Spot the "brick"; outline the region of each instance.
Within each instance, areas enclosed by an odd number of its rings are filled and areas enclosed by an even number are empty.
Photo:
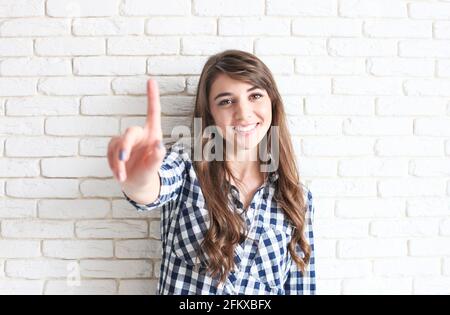
[[[73,62],[74,74],[79,75],[141,75],[146,73],[146,58],[128,57],[107,57],[84,57],[74,58]]]
[[[152,266],[150,262],[146,260],[84,260],[80,262],[81,274],[83,277],[98,278],[150,278],[152,271]]]
[[[419,135],[432,136],[450,136],[450,118],[419,118],[415,120],[415,124],[414,128],[415,134]]]
[[[0,6],[0,17],[10,18],[17,17],[28,17],[43,16],[45,12],[45,0],[3,0]]]
[[[344,279],[342,285],[342,294],[375,295],[385,294],[390,295],[410,295],[412,291],[412,278],[391,278],[382,277],[378,278],[349,279]]]
[[[272,73],[273,74],[292,74],[294,71],[294,58],[285,57],[273,56],[262,56],[260,59],[269,69]],[[286,102],[286,98],[282,100]]]
[[[409,257],[407,258],[377,259],[374,260],[374,274],[378,276],[386,276],[390,277],[405,276],[423,276],[436,275],[440,273],[440,263],[439,259],[435,258],[415,258]]]
[[[364,22],[364,33],[371,37],[396,38],[432,38],[432,26],[431,22],[427,21],[420,21],[400,20],[370,20]]]
[[[74,136],[78,135],[83,136],[87,135],[104,136],[112,136],[117,134],[119,123],[116,118],[108,117],[94,117],[69,116],[65,117],[51,117],[46,120],[46,133],[50,135],[69,135]]]
[[[293,20],[292,25],[292,35],[311,36],[352,36],[356,37],[361,35],[362,26],[362,22],[357,20],[346,19],[336,18],[312,18],[307,17],[303,18],[297,18]]]
[[[402,80],[394,78],[374,78],[358,77],[355,76],[351,77],[339,77],[333,78],[333,94],[356,95],[400,95],[403,93]]]
[[[386,220],[378,220],[371,222],[370,227],[370,234],[377,237],[384,238],[411,237],[418,237],[437,236],[439,228],[438,219],[409,219],[401,218],[403,219],[392,220],[394,219]]]
[[[205,17],[207,18],[199,17],[152,17],[147,20],[145,28],[146,34],[151,35],[215,35],[217,27],[216,20],[213,18]]]
[[[353,220],[329,218],[331,219],[316,219],[314,223],[315,234],[319,237],[324,238],[330,239],[360,238],[367,237],[369,233],[369,221],[364,219],[351,219]]]
[[[125,94],[130,95],[140,95],[145,96],[147,92],[146,91],[146,85],[148,77],[142,77],[134,76],[130,78],[126,77],[121,77],[113,79],[112,84],[112,89],[115,95],[121,95]],[[157,81],[160,95],[168,94],[183,93],[186,87],[185,79],[181,77],[156,77],[155,80]]]
[[[268,0],[266,5],[267,7],[267,15],[277,15],[290,16],[294,15],[303,16],[337,16],[337,2],[332,0],[323,0],[318,3],[317,1],[309,0],[303,0],[300,6],[297,1],[293,0]]]
[[[292,76],[275,76],[275,80],[277,83],[279,91],[282,95],[318,95],[331,94],[331,82],[328,78],[314,77]]]
[[[157,295],[157,288],[158,280],[121,280],[119,286],[119,295]]]
[[[144,33],[144,19],[128,18],[123,18],[109,17],[107,18],[77,18],[73,20],[72,29],[74,35],[79,36],[113,36],[136,35],[140,35]]]
[[[387,0],[379,0],[375,1],[367,0],[341,0],[339,8],[339,15],[346,17],[384,17],[382,18],[391,17],[407,17],[407,10],[406,3]]]
[[[162,254],[161,241],[159,240],[154,240],[146,239],[144,240],[126,240],[116,241],[115,249],[116,257],[121,258],[160,258]]]
[[[433,237],[435,238],[430,238],[414,239],[409,241],[409,254],[412,256],[424,256],[428,257],[441,256],[446,256],[450,255],[450,249],[449,242],[448,238],[442,237],[437,237],[439,238]]]
[[[69,157],[65,158],[50,158],[42,159],[41,162],[42,175],[46,177],[68,177],[72,178],[81,177],[108,177],[112,175],[108,164],[106,158],[82,158],[76,157],[72,158]]]
[[[32,97],[14,98],[6,100],[6,114],[9,116],[47,116],[70,115],[76,115],[79,111],[79,100],[74,97],[57,97],[37,96]]]
[[[373,141],[366,139],[361,139],[357,137],[328,137],[324,138],[318,138],[302,139],[302,145],[304,156],[347,156],[345,157],[351,156],[372,155],[373,151]]]
[[[78,148],[78,139],[66,138],[46,137],[42,136],[43,137],[12,137],[6,140],[5,145],[5,151],[7,156],[14,157],[34,157],[57,156],[69,156],[76,155]]]
[[[121,14],[127,16],[139,16],[166,15],[171,15],[180,16],[189,15],[191,12],[191,2],[186,0],[166,0],[162,6],[161,2],[157,0],[124,0],[121,6]]]
[[[182,47],[181,52],[184,55],[211,55],[229,49],[236,49],[246,51],[251,53],[253,49],[253,41],[251,38],[233,37],[226,37],[204,36],[193,36],[191,37],[183,37],[181,47]]]
[[[264,0],[250,0],[246,1],[232,0],[225,1],[221,0],[194,0],[193,3],[193,14],[200,16],[255,16],[264,15],[264,9],[265,5]]]
[[[450,22],[448,21],[435,21],[434,24],[434,34],[435,38],[440,39],[450,39]]]
[[[24,200],[10,199],[2,198],[0,201],[0,218],[32,218],[36,216],[36,201],[32,200]]]
[[[46,257],[68,259],[102,258],[113,258],[113,242],[106,240],[49,240],[43,242],[43,255]]]
[[[420,198],[408,199],[407,202],[407,212],[408,216],[413,217],[423,217],[432,216],[430,217],[439,216],[446,216],[450,215],[450,200],[440,197],[434,198],[426,197],[428,198],[418,197]]]
[[[334,240],[329,240],[316,237],[315,242],[315,253],[316,257],[321,259],[324,258],[334,258],[336,255],[336,241]]]
[[[308,75],[360,75],[364,74],[366,70],[365,60],[360,58],[348,58],[314,57],[301,57],[295,59],[295,69],[296,73]]]
[[[41,79],[38,85],[38,89],[42,94],[49,95],[105,95],[110,93],[110,79],[101,77],[84,77],[72,78],[68,77],[66,78],[49,78]]]
[[[410,3],[409,6],[409,16],[413,18],[422,19],[450,19],[450,4],[444,3]]]
[[[405,201],[396,198],[386,199],[365,198],[360,200],[356,199],[339,199],[336,203],[336,207],[335,211],[336,217],[349,219],[356,218],[390,218],[403,217],[405,213]]]
[[[343,128],[344,134],[349,135],[369,136],[376,135],[412,135],[413,127],[413,120],[409,118],[365,118],[355,117],[353,118],[348,118],[343,121]]]
[[[377,115],[384,116],[409,116],[413,115],[422,116],[439,116],[445,114],[446,101],[444,99],[428,97],[400,96],[389,97],[387,96],[377,98],[376,103],[376,109]]]
[[[7,261],[6,266],[6,272],[7,276],[12,277],[19,278],[36,279],[36,280],[44,278],[65,278],[69,274],[67,267],[72,262],[65,260],[55,260],[39,259],[37,260],[11,260]]]
[[[179,39],[174,37],[119,37],[117,38],[110,38],[107,42],[107,51],[108,55],[146,55],[144,56],[153,55],[174,55],[178,53],[180,48]]]
[[[87,38],[65,37],[59,37],[55,38],[48,38],[36,39],[35,44],[35,49],[36,55],[47,56],[84,56],[101,55],[105,54],[105,39],[101,38]]]
[[[107,180],[103,179],[99,180],[89,179],[85,179],[80,185],[80,189],[82,196],[87,197],[123,197],[123,193],[121,191],[120,186],[117,181],[113,180]]]
[[[437,79],[433,80],[429,79],[413,79],[409,80],[404,83],[404,90],[407,95],[420,96],[450,96],[449,88],[450,86],[450,81],[443,79]]]
[[[39,217],[47,219],[92,219],[97,218],[99,219],[108,217],[110,213],[110,204],[108,200],[94,199],[70,200],[50,200],[46,199],[44,200],[40,200],[38,206]]]
[[[37,257],[41,256],[40,247],[40,241],[22,240],[0,240],[0,257],[5,258],[28,258]]]
[[[146,221],[140,220],[110,220],[94,221],[80,221],[76,223],[76,233],[79,238],[100,238],[104,239],[113,238],[140,238],[148,236],[148,226]]]
[[[153,75],[157,75],[162,74],[167,75],[196,74],[200,74],[206,61],[206,57],[189,56],[185,56],[169,57],[164,56],[162,57],[149,57],[147,65],[147,73]]]
[[[313,158],[309,158],[299,157],[299,166],[300,174],[303,174],[303,176],[310,177],[335,176],[337,173],[337,161],[333,161],[328,159]]]
[[[368,60],[368,69],[369,73],[378,76],[402,76],[406,77],[425,76],[434,76],[434,61],[430,60],[410,59],[372,58]]]
[[[379,181],[378,186],[379,195],[383,197],[384,196],[396,196],[400,197],[402,196],[406,197],[423,196],[439,196],[445,194],[445,182],[440,179],[384,179]]]
[[[81,139],[79,144],[80,150],[80,152],[79,152],[81,156],[106,156],[107,151],[107,147],[110,140],[110,138],[104,137],[90,137],[85,139]]]
[[[277,36],[290,35],[290,21],[282,18],[266,17],[247,17],[233,18],[221,17],[218,21],[218,35],[223,36],[243,36],[256,35],[260,36],[262,35]],[[248,2],[240,2],[244,4]],[[230,7],[236,12],[234,8]]]
[[[389,39],[377,39],[355,38],[330,38],[328,43],[329,51],[330,56],[352,57],[381,56],[397,56],[397,40]]]
[[[338,240],[338,258],[366,258],[389,257],[397,257],[406,256],[407,252],[407,241],[399,239],[360,239],[356,240]]]
[[[161,240],[161,221],[159,220],[157,221],[151,221],[149,225],[149,236],[152,238],[159,240]]]
[[[4,76],[47,76],[70,75],[72,72],[72,66],[70,60],[66,59],[56,58],[11,58],[4,61],[0,63],[0,73]]]
[[[415,159],[410,162],[411,168],[411,174],[415,176],[430,176],[437,177],[441,176],[443,177],[450,176],[450,161],[447,159]]]
[[[48,0],[46,4],[46,11],[48,16],[55,17],[79,17],[77,16],[87,17],[110,16],[118,14],[119,0],[99,0],[95,1],[85,0]]]
[[[33,280],[5,279],[0,280],[0,295],[38,295],[42,294],[43,289],[44,285],[44,281],[38,280]]]
[[[7,177],[11,178],[16,177],[35,177],[40,175],[39,160],[23,159],[8,159],[0,165],[0,177]]]
[[[341,176],[346,176],[351,177],[355,176],[358,177],[362,176],[367,177],[381,177],[404,176],[408,176],[408,162],[406,159],[384,158],[363,158],[356,158],[344,159],[339,161],[338,174]]]
[[[450,277],[435,276],[433,277],[423,277],[414,279],[414,294],[423,295],[430,295],[435,294],[433,295],[439,294],[446,295],[450,294]]]
[[[320,278],[331,279],[341,279],[358,278],[362,277],[367,276],[371,273],[371,261],[353,260],[348,260],[326,259],[322,259],[318,261],[316,268],[317,273]]]
[[[0,97],[5,96],[28,96],[35,95],[36,91],[37,79],[31,78],[0,78]]]
[[[288,117],[287,122],[291,135],[337,135],[341,134],[342,128],[342,123],[343,119],[341,118],[322,117],[318,118],[312,117]]]
[[[450,77],[450,62],[449,62],[445,60],[441,60],[437,62],[437,75],[440,77]]]
[[[51,238],[69,238],[73,237],[73,224],[72,222],[41,220],[28,220],[24,221],[14,220],[2,220],[2,233],[3,237],[26,238],[40,238],[44,239]]]
[[[331,96],[307,96],[305,99],[305,112],[309,115],[341,115],[345,116],[349,115],[356,116],[374,115],[374,101],[373,97],[363,96],[343,96],[333,95]]]
[[[291,55],[314,56],[323,56],[327,54],[326,45],[325,39],[313,38],[304,38],[282,37],[268,37],[266,38],[259,38],[255,40],[255,46],[254,50],[256,55]]]
[[[32,37],[55,36],[59,36],[70,35],[71,30],[70,19],[57,19],[59,18],[52,19],[41,17],[33,17],[31,18],[20,18],[7,20],[2,23],[0,27],[0,34],[4,37]]]
[[[315,192],[316,196],[332,197],[355,196],[363,196],[365,197],[376,196],[376,183],[374,180],[362,179],[318,179],[313,181],[310,185],[310,189]]]
[[[19,134],[24,135],[43,135],[43,126],[44,122],[42,117],[23,118],[9,117],[0,117],[0,134],[9,135],[15,135]],[[7,142],[10,139],[6,139]]]
[[[6,190],[7,194],[13,197],[36,198],[42,198],[56,196],[62,198],[66,197],[71,198],[79,196],[78,187],[78,181],[69,179],[12,179],[7,181]]]
[[[429,138],[425,137],[393,137],[381,139],[377,140],[375,147],[376,156],[431,156],[442,155],[443,149],[442,141],[438,139]]]
[[[49,295],[114,295],[116,292],[116,280],[90,280],[82,279],[79,286],[77,285],[71,285],[65,280],[51,280],[47,281],[45,288],[44,294]]]
[[[428,58],[432,57],[439,58],[447,58],[450,53],[450,42],[445,40],[410,39],[412,40],[401,40],[398,45],[399,49],[399,57],[411,57]]]
[[[0,56],[4,57],[15,56],[29,56],[33,54],[33,39],[7,38],[2,38],[0,41]]]

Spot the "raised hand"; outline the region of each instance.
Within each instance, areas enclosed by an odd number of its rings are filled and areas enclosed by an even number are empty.
[[[130,187],[144,187],[149,185],[158,176],[157,172],[162,162],[166,152],[163,143],[163,138],[161,126],[161,112],[158,86],[155,80],[149,79],[147,83],[147,97],[148,101],[146,122],[144,127],[137,126],[133,126],[126,129],[125,133],[120,136],[114,137],[110,140],[108,147],[108,161],[111,169],[116,179]]]

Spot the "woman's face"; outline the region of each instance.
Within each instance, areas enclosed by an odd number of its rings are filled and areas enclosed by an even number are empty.
[[[272,118],[272,110],[271,101],[266,90],[255,87],[251,84],[241,81],[235,80],[224,74],[220,74],[216,79],[212,85],[209,97],[209,103],[212,115],[216,125],[224,138],[229,143],[233,143],[238,150],[247,150],[254,149],[262,140],[270,127]]]

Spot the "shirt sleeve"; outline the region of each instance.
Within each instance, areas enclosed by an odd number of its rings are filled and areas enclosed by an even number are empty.
[[[311,247],[311,254],[310,261],[306,269],[304,275],[299,269],[295,262],[293,259],[284,287],[286,295],[315,295],[316,293],[315,259],[314,240],[313,226],[315,209],[312,194],[310,190],[304,186],[305,195],[306,197],[305,201],[307,204],[305,233],[308,241]],[[301,254],[300,246],[297,244],[298,250]]]
[[[142,204],[132,200],[122,189],[122,192],[128,202],[132,204],[138,211],[149,211],[160,207],[178,198],[186,175],[186,154],[182,145],[176,144],[171,147],[171,149],[166,154],[158,173],[160,177],[160,194],[154,202],[147,204]]]

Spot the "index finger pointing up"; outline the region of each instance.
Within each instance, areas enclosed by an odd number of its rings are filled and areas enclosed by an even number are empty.
[[[156,81],[150,78],[147,82],[147,99],[148,97],[147,111],[146,126],[150,132],[150,134],[158,139],[162,138],[161,123],[161,110],[159,92],[158,85]]]

